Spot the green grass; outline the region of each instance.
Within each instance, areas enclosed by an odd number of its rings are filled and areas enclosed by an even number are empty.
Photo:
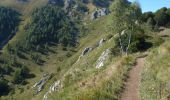
[[[110,63],[100,70],[97,70],[94,72],[89,73],[88,77],[84,77],[79,80],[78,82],[74,82],[74,84],[70,84],[69,86],[65,87],[60,91],[51,95],[49,99],[52,100],[56,99],[57,98],[61,100],[97,100],[95,99],[100,100],[107,99],[118,100],[119,93],[121,92],[123,85],[125,79],[129,69],[130,69],[135,60],[134,59],[132,56],[131,57],[127,57],[123,58],[120,57],[112,58],[112,62],[111,60]],[[81,87],[80,84],[83,83],[84,81],[85,86]],[[96,79],[95,85],[94,82],[94,75]],[[119,62],[121,63],[116,63]],[[84,72],[83,75],[85,74]],[[115,67],[114,65],[115,63]],[[91,69],[92,71],[92,68]]]
[[[84,49],[85,48],[89,46],[93,46],[102,38],[106,38],[108,34],[105,30],[106,30],[106,24],[108,23],[105,23],[107,18],[103,17],[99,20],[94,21],[90,24],[87,24],[86,28],[87,27],[89,31],[87,31],[86,36],[82,37],[80,41],[80,45],[76,48],[72,48],[68,47],[67,49],[69,50],[65,51],[62,51],[63,47],[61,46],[53,46],[49,47],[52,51],[56,51],[55,52],[49,52],[48,55],[44,55],[37,52],[32,51],[27,54],[23,54],[29,59],[25,59],[17,58],[19,62],[23,63],[29,68],[30,72],[36,75],[36,77],[31,79],[27,79],[28,85],[24,86],[19,85],[15,87],[15,93],[11,93],[11,96],[6,96],[1,98],[6,99],[8,99],[12,97],[15,99],[20,100],[21,98],[25,98],[25,100],[30,100],[30,98],[37,100],[43,99],[42,98],[44,94],[48,89],[51,84],[56,80],[60,79],[64,76],[68,76],[67,75],[69,71],[73,71],[78,68],[80,71],[79,73],[83,75],[79,77],[75,77],[75,80],[70,84],[74,85],[76,82],[86,78],[90,76],[95,72],[96,72],[95,65],[98,58],[104,50],[105,50],[114,46],[114,42],[112,41],[108,42],[100,48],[97,48],[91,52],[76,65],[74,64],[77,60],[79,56]],[[47,72],[55,74],[54,75],[54,77],[50,80],[48,82],[45,87],[45,88],[39,95],[35,96],[33,96],[33,89],[31,89],[34,83],[41,79],[42,75]],[[22,21],[19,27],[19,30],[16,35],[9,43],[9,44],[14,45],[18,41],[24,37],[25,32],[24,34],[23,28],[25,24],[29,21],[29,18],[26,19],[23,17],[25,20]],[[44,65],[38,65],[32,62],[31,58],[30,57],[30,53],[36,53],[40,54],[42,59],[45,61]],[[87,59],[89,64],[88,68],[85,72],[83,71],[86,66],[88,66],[83,62]],[[7,58],[8,59],[9,58],[5,48],[3,50],[3,56]],[[68,52],[72,55],[71,57],[67,57]],[[60,71],[57,70],[60,69]],[[68,89],[69,91],[69,86]]]
[[[169,64],[170,58],[170,47],[169,40],[167,41],[159,47],[152,50],[147,59],[146,62],[142,75],[141,93],[141,100],[169,100],[168,97],[169,95],[170,97],[170,75],[169,77],[170,69],[170,62]]]
[[[122,92],[123,84],[127,76],[129,70],[135,61],[135,54],[128,57],[123,57],[112,55],[110,57],[103,68],[99,69],[95,69],[96,62],[102,53],[104,51],[109,48],[113,48],[115,44],[114,43],[113,39],[106,43],[100,47],[96,48],[92,51],[86,55],[76,64],[75,63],[79,57],[84,48],[89,47],[94,47],[99,40],[106,37],[110,34],[114,35],[114,33],[110,33],[107,29],[107,21],[108,16],[105,16],[93,21],[86,19],[86,26],[84,26],[88,29],[85,33],[85,36],[81,37],[80,43],[76,48],[68,47],[66,51],[63,50],[64,46],[58,45],[50,46],[49,49],[54,52],[48,52],[48,56],[31,50],[28,54],[24,53],[27,59],[16,58],[20,63],[24,62],[25,65],[29,68],[30,72],[36,75],[36,78],[27,79],[28,85],[18,85],[14,86],[15,91],[12,92],[7,96],[2,97],[3,100],[10,100],[12,97],[15,100],[33,100],[42,100],[43,96],[48,90],[51,85],[57,80],[62,80],[65,82],[65,86],[61,91],[52,93],[49,98],[49,100],[57,100],[55,99],[64,100],[118,100],[120,92]],[[162,100],[166,100],[170,92],[169,83],[170,78],[168,74],[170,73],[169,63],[170,57],[170,46],[168,41],[161,46],[163,38],[158,35],[148,34],[150,36],[146,41],[153,43],[153,48],[150,49],[151,53],[148,58],[142,74],[141,94],[142,100],[160,100],[160,96],[155,92],[161,91],[161,96]],[[12,40],[10,40],[9,44],[14,45],[19,41],[25,36],[24,27],[30,20],[29,15],[33,10],[46,4],[48,0],[32,0],[28,3],[22,4],[14,0],[0,0],[0,5],[14,8],[21,12],[22,16],[22,20],[17,33]],[[42,75],[47,72],[49,73],[53,73],[53,77],[47,83],[44,88],[42,92],[35,96],[33,96],[33,89],[31,88],[37,81],[41,79]],[[30,53],[41,54],[41,59],[46,62],[42,65],[38,65],[33,62],[30,57]],[[2,58],[9,60],[10,56],[6,51],[6,46],[3,50]],[[90,84],[84,87],[79,86],[84,82]],[[94,76],[97,77],[96,83],[94,85],[93,82]],[[12,76],[6,76],[7,79],[12,80]],[[111,68],[118,63],[120,62],[115,68]],[[161,45],[159,48],[154,48],[160,45]],[[159,89],[161,85],[164,88]],[[90,9],[93,10],[94,6]],[[148,28],[147,32],[150,32]],[[68,54],[70,55],[68,58]]]

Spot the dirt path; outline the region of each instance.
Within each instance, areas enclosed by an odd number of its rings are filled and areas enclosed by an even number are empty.
[[[144,64],[145,57],[141,57],[143,58],[138,58],[137,61],[136,65],[134,66],[133,67],[130,71],[129,74],[129,78],[128,78],[126,83],[125,84],[125,89],[121,95],[121,96],[120,100],[140,100],[139,91],[139,87],[141,78],[140,73],[141,75],[142,66],[143,68]]]

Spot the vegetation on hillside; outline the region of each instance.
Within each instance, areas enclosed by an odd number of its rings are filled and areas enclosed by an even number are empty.
[[[113,33],[118,33],[115,39],[116,46],[121,52],[121,54],[126,54],[135,52],[147,49],[148,48],[145,41],[145,36],[144,31],[139,24],[140,23],[136,23],[136,21],[140,21],[140,18],[142,14],[139,5],[135,3],[133,4],[126,3],[124,0],[118,0],[112,5],[111,6],[111,13],[112,11],[109,21],[109,27]]]
[[[0,6],[0,44],[11,35],[12,35],[16,32],[18,24],[19,24],[19,14],[18,12],[14,10],[9,8],[3,7]]]
[[[160,9],[155,12],[156,13],[151,12],[147,12],[143,13],[142,18],[141,18],[143,22],[147,22],[148,24],[152,26],[152,28],[153,30],[155,26],[158,27],[158,26],[162,26],[169,27],[170,25],[170,8],[168,8],[164,7]]]
[[[152,46],[154,47],[150,49],[152,53],[148,58],[142,77],[141,96],[143,100],[152,100],[150,99],[158,100],[170,97],[169,96],[169,79],[168,75],[169,71],[168,67],[169,55],[169,47],[168,42],[161,46],[160,46],[159,50],[153,49],[164,42],[164,37],[160,37],[155,34],[150,34],[156,26],[168,26],[170,17],[170,12],[168,8],[163,8],[154,13],[150,12],[142,14],[140,6],[136,3],[130,3],[125,0],[115,0],[111,6],[110,5],[111,0],[76,0],[68,10],[63,10],[61,6],[45,4],[47,1],[37,1],[33,6],[34,0],[26,2],[24,6],[28,14],[23,15],[20,19],[18,12],[8,8],[0,7],[0,33],[0,41],[2,37],[2,41],[10,35],[18,31],[13,41],[10,41],[2,51],[0,58],[0,99],[13,98],[18,100],[24,97],[30,97],[24,99],[35,99],[37,100],[42,99],[44,94],[45,94],[55,81],[60,81],[62,85],[62,89],[50,94],[49,99],[55,99],[68,100],[66,99],[98,100],[109,99],[118,100],[129,70],[135,63],[136,52],[140,52],[146,50]],[[89,2],[93,3],[97,7],[109,7],[111,12],[108,16],[102,17],[92,21],[88,19],[82,21],[81,17],[89,18],[84,13],[78,14],[81,12],[88,12],[90,5],[85,5]],[[31,87],[36,83],[41,82],[41,76],[47,73],[52,73],[50,79],[46,81],[45,86],[44,84],[41,91],[36,97],[34,91]],[[107,61],[101,69],[96,68],[96,63],[105,50],[111,50]],[[93,49],[86,54],[82,56],[82,51],[88,47]],[[16,31],[19,21],[22,17],[23,21],[20,23],[19,32],[17,29]],[[148,31],[145,25],[152,27]],[[82,30],[84,24],[86,31]],[[79,32],[82,36],[80,40]],[[100,46],[100,40],[103,40]],[[161,48],[166,47],[166,50]],[[41,3],[40,6],[36,4]],[[69,11],[73,11],[70,14]],[[83,23],[79,22],[84,21]]]
[[[170,71],[169,65],[170,55],[170,49],[169,40],[159,47],[152,50],[148,58],[147,59],[146,63],[143,70],[142,77],[141,92],[140,90],[141,96],[141,100],[169,100],[170,98],[170,79],[169,75]]]
[[[28,49],[33,48],[38,49],[39,46],[43,44],[46,45],[48,45],[48,43],[53,42],[64,44],[65,46],[68,45],[72,45],[72,46],[76,45],[76,39],[78,35],[78,30],[76,26],[76,22],[71,19],[63,10],[57,7],[53,6],[46,6],[35,10],[31,16],[31,21],[25,27],[26,36],[22,39],[27,40],[19,43],[20,45],[16,46],[20,49],[25,49],[30,50]]]
[[[24,37],[23,37],[19,39],[14,43],[10,44],[7,45],[7,48],[8,52],[2,54],[0,60],[1,60],[0,65],[0,69],[1,75],[4,79],[5,75],[13,76],[12,80],[7,80],[7,82],[11,82],[15,84],[23,84],[27,83],[25,79],[30,78],[29,69],[28,71],[28,66],[23,63],[24,62],[19,61],[19,59],[27,59],[27,61],[30,57],[34,63],[40,64],[42,63],[41,58],[42,52],[43,54],[43,49],[48,50],[48,46],[52,43],[62,44],[66,47],[67,46],[75,46],[77,43],[77,39],[79,32],[78,28],[77,27],[77,22],[73,19],[66,13],[62,9],[55,6],[51,6],[49,5],[45,6],[35,10],[32,14],[29,23],[27,23],[24,29]],[[27,56],[25,55],[30,54]]]

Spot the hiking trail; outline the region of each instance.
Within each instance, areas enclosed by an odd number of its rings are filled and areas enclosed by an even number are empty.
[[[145,57],[139,57],[141,58],[137,58],[136,62],[136,66],[135,64],[129,72],[129,75],[127,76],[129,76],[126,82],[125,83],[125,88],[122,94],[121,95],[120,100],[140,100],[140,96],[139,92],[140,88],[139,85],[140,87],[141,75],[142,68],[144,65]]]

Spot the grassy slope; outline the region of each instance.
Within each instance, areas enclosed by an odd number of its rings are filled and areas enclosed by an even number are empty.
[[[129,62],[133,62],[133,56],[128,62],[126,58],[121,59],[122,58],[116,57],[111,57],[109,61],[107,63],[104,68],[100,69],[100,70],[95,68],[96,61],[103,51],[104,51],[108,48],[110,48],[114,47],[114,43],[112,39],[111,41],[107,42],[102,46],[98,48],[95,49],[83,58],[76,64],[73,64],[69,66],[68,65],[65,73],[60,76],[55,78],[54,80],[59,80],[63,78],[63,76],[67,77],[68,75],[69,79],[64,79],[65,83],[71,83],[66,86],[60,91],[52,94],[51,96],[50,94],[50,100],[59,99],[65,100],[68,99],[68,100],[73,99],[83,99],[87,100],[91,99],[93,100],[98,98],[99,99],[114,98],[118,98],[118,92],[120,92],[121,88],[123,85],[123,79],[125,78],[124,74],[125,75],[130,67],[128,66],[130,66]],[[97,43],[100,39],[105,37],[109,34],[105,31],[106,21],[107,17],[104,17],[94,22],[88,26],[90,29],[89,33],[86,37],[81,40],[79,48],[78,53],[75,54],[71,59],[75,59],[75,61],[77,60],[82,50],[86,47],[92,46]],[[42,95],[41,95],[34,99],[37,100],[42,99]],[[95,87],[93,84],[94,75],[96,78]],[[87,84],[87,86],[81,87],[80,84],[83,83]],[[110,89],[112,89],[109,93],[107,90],[110,85],[111,85]],[[106,93],[98,97],[98,93],[103,94],[101,93],[105,92]],[[70,60],[69,58],[66,62],[70,61]],[[120,63],[116,64],[118,63],[115,63],[120,61]],[[91,95],[89,95],[89,90],[90,92]],[[110,95],[113,94],[115,95]]]
[[[73,78],[68,86],[64,87],[62,91],[54,93],[50,95],[50,99],[54,99],[58,98],[63,99],[80,99],[85,100],[90,99],[92,100],[97,99],[101,100],[106,99],[117,99],[118,95],[122,88],[123,84],[123,80],[129,69],[131,65],[134,61],[134,56],[126,58],[116,57],[112,56],[105,67],[97,71],[95,68],[96,61],[103,51],[114,46],[114,42],[112,41],[108,42],[104,45],[99,48],[97,48],[84,57],[78,64],[74,64],[85,47],[94,46],[101,38],[105,38],[109,33],[106,30],[106,22],[107,17],[103,17],[91,23],[88,20],[87,27],[90,31],[86,33],[88,35],[81,39],[80,44],[77,48],[68,48],[68,51],[63,51],[61,46],[54,46],[50,47],[51,51],[55,51],[56,52],[51,52],[47,55],[42,55],[42,57],[45,62],[43,66],[38,65],[29,60],[25,60],[18,58],[20,61],[25,63],[29,68],[36,76],[35,78],[26,80],[30,83],[25,86],[17,86],[14,94],[7,97],[3,97],[3,99],[8,99],[13,98],[17,100],[23,100],[23,98],[26,100],[41,100],[43,96],[53,82],[61,79],[64,75],[67,76],[69,72],[73,72],[75,69],[79,69],[79,74],[74,77],[70,77]],[[163,48],[168,47],[162,52],[167,52],[164,54],[160,53],[158,49],[153,50],[151,55],[148,57],[148,61],[145,67],[142,84],[141,95],[143,100],[152,100],[159,99],[155,94],[155,90],[149,88],[152,92],[148,91],[148,87],[153,86],[153,88],[158,88],[160,83],[157,82],[162,81],[162,76],[164,81],[169,80],[169,76],[163,73],[165,72],[169,73],[169,55],[165,54],[170,53],[169,49],[166,49],[170,46],[168,42],[163,45],[159,48]],[[31,0],[31,2],[27,4],[22,4],[14,0],[0,0],[0,5],[7,6],[14,8],[20,11],[23,16],[21,18],[24,20],[20,23],[19,30],[14,38],[10,41],[10,45],[14,43],[24,36],[23,26],[29,21],[29,15],[35,8],[46,4],[47,0]],[[42,75],[47,72],[55,75],[46,85],[44,90],[37,96],[33,96],[33,89],[31,89],[34,83],[41,79]],[[167,89],[169,88],[165,88],[162,93],[162,97],[167,97],[168,94]],[[83,87],[83,92],[80,86],[81,82],[86,82],[91,84]],[[96,82],[95,87],[93,84],[93,80],[94,76],[99,77]],[[111,72],[113,65],[118,64],[115,62],[121,62]],[[88,6],[91,7],[91,11],[96,8],[91,5]],[[69,52],[72,56],[70,57],[66,56]],[[150,79],[156,78],[154,81]],[[111,74],[107,75],[109,71]],[[59,72],[58,69],[62,69]],[[88,64],[84,62],[88,62]],[[104,77],[107,76],[107,78]],[[157,78],[158,75],[158,80]]]
[[[94,75],[98,76],[102,76],[107,75],[107,71],[110,70],[112,64],[119,60],[117,60],[113,57],[108,61],[107,66],[100,70],[96,70],[95,67],[96,62],[98,58],[101,54],[104,51],[108,48],[110,48],[114,46],[114,42],[112,40],[101,47],[94,50],[82,59],[80,61],[78,64],[74,64],[85,47],[94,46],[101,38],[105,38],[110,33],[107,33],[106,28],[107,17],[103,17],[99,19],[95,21],[87,23],[87,27],[89,31],[86,32],[87,36],[83,37],[80,41],[80,44],[76,49],[72,48],[68,48],[68,49],[72,49],[72,51],[77,51],[75,52],[70,52],[71,50],[65,51],[62,50],[63,46],[54,46],[50,47],[51,51],[55,51],[55,54],[54,52],[50,52],[47,57],[46,55],[42,55],[43,60],[46,61],[44,65],[40,66],[33,63],[33,62],[29,60],[25,60],[18,58],[21,62],[23,62],[28,66],[32,73],[33,73],[37,76],[35,78],[26,80],[30,83],[25,86],[20,86],[16,87],[16,91],[13,95],[6,97],[2,97],[5,99],[13,98],[17,100],[22,100],[22,98],[25,98],[25,100],[31,100],[29,99],[37,100],[41,100],[43,96],[53,82],[62,78],[62,76],[66,76],[70,74],[67,73],[74,71],[75,69],[79,69],[80,77],[79,75],[75,76],[73,81],[69,84],[71,86],[64,87],[63,91],[59,93],[55,93],[50,96],[50,98],[56,98],[60,97],[62,99],[70,98],[70,94],[71,95],[76,98],[78,96],[76,93],[80,94],[78,98],[85,97],[89,98],[88,97],[87,95],[88,91],[93,91],[95,97],[97,97],[96,91],[102,92],[106,92],[107,90],[102,91],[101,88],[108,88],[108,85],[112,85],[113,91],[108,92],[108,94],[103,95],[103,97],[106,95],[114,93],[116,94],[110,97],[117,98],[117,95],[118,96],[116,92],[120,91],[123,84],[124,73],[126,73],[128,68],[125,63],[125,67],[120,67],[117,72],[115,70],[115,75],[121,76],[119,78],[115,77],[114,77],[114,73],[111,72],[111,76],[104,80],[104,76],[102,79],[98,80],[99,81],[96,87],[91,90],[89,88],[85,89],[84,88],[84,92],[81,92],[81,88],[77,87],[80,82],[87,80],[91,81],[91,77]],[[36,96],[33,96],[33,89],[31,88],[36,81],[41,79],[42,75],[47,72],[55,74],[54,75],[54,77],[50,80],[48,82],[45,87],[45,88],[41,93]],[[15,37],[10,41],[11,45],[13,43],[24,36],[23,28],[24,24],[30,19],[27,16],[23,16],[23,20],[24,19],[19,27],[19,31]],[[69,58],[66,56],[68,52],[72,54],[74,56],[69,57]],[[72,94],[72,90],[75,91],[74,89],[78,89],[79,90],[75,92],[75,94]],[[83,63],[88,61],[88,67],[87,67],[87,63]],[[25,9],[29,8],[29,6],[26,6]],[[105,83],[110,83],[106,86]],[[113,82],[115,79],[117,83]],[[58,71],[58,68],[60,68],[60,71]],[[102,73],[105,72],[105,74],[99,74]],[[86,66],[87,68],[88,69],[84,69]],[[120,66],[124,66],[122,65],[120,64]],[[92,97],[89,96],[91,99],[93,96]],[[60,60],[63,59],[62,61]]]
[[[65,57],[63,62],[62,63],[58,63],[54,62],[57,64],[54,65],[56,68],[51,69],[50,67],[50,69],[54,71],[56,69],[56,71],[58,66],[59,67],[61,67],[61,71],[57,73],[57,71],[55,72],[55,76],[47,85],[46,91],[44,91],[39,95],[36,97],[34,98],[37,99],[42,99],[42,98],[44,94],[47,90],[50,85],[51,85],[50,83],[53,83],[54,80],[58,80],[59,79],[63,76],[67,74],[68,72],[73,71],[75,67],[80,67],[78,68],[82,70],[84,69],[82,68],[86,66],[83,61],[79,61],[81,62],[76,66],[74,64],[83,50],[84,48],[95,45],[100,39],[106,37],[107,35],[107,33],[105,31],[105,18],[103,18],[94,22],[88,26],[86,26],[94,29],[89,29],[91,30],[87,33],[88,35],[82,38],[80,42],[80,44],[76,49],[77,52],[72,56],[73,57],[67,58]],[[89,61],[92,61],[88,63],[91,65],[93,65],[93,64],[97,59],[98,56],[100,56],[101,52],[102,52],[107,48],[109,47],[107,46],[105,47],[100,50],[97,50],[100,52],[96,52],[96,50],[90,53],[91,57],[90,57]],[[95,70],[93,66],[93,70],[86,71],[88,72],[82,77],[83,80],[83,77],[88,77],[86,75],[91,74]],[[49,59],[50,63],[52,59],[57,59],[55,55],[54,58]],[[93,56],[94,52],[98,54],[99,55],[97,56]],[[104,26],[96,26],[100,24],[101,24]],[[81,59],[84,60],[86,59]],[[48,66],[50,65],[45,65]],[[60,51],[59,53],[61,53]],[[91,60],[92,59],[94,60]]]
[[[170,69],[170,62],[169,64],[170,58],[170,45],[169,43],[170,41],[168,37],[164,37],[166,41],[165,43],[164,43],[160,46],[156,48],[152,49],[146,61],[147,61],[144,68],[142,76],[143,77],[141,87],[141,96],[142,100],[169,100],[168,97],[169,95],[170,97],[170,87],[169,89],[170,83],[170,75],[169,77]],[[170,29],[168,29],[160,33],[157,34],[160,36],[165,36],[169,35]]]

